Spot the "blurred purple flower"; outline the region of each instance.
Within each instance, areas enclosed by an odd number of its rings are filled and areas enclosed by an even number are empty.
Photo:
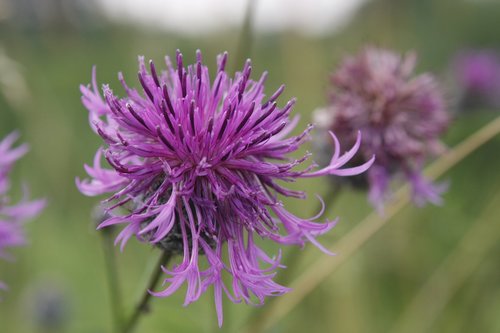
[[[59,285],[52,283],[39,284],[33,288],[27,296],[29,299],[26,309],[26,313],[31,315],[33,323],[38,330],[44,332],[63,332],[71,316],[71,304],[69,296],[71,296]]]
[[[294,171],[310,154],[295,160],[286,156],[298,149],[307,138],[312,126],[299,135],[286,138],[299,119],[288,119],[295,100],[291,100],[281,109],[276,101],[283,91],[284,85],[266,100],[264,93],[265,72],[257,82],[250,79],[252,67],[250,61],[231,79],[225,70],[227,54],[218,56],[218,66],[213,83],[198,51],[196,64],[184,67],[182,54],[176,53],[177,69],[166,56],[167,71],[159,74],[151,61],[147,71],[143,56],[139,58],[139,79],[143,94],[127,86],[121,73],[119,77],[127,95],[124,99],[116,97],[107,85],[103,86],[104,100],[98,91],[94,70],[92,87],[82,87],[83,103],[89,111],[91,126],[105,141],[107,148],[98,150],[92,166],[85,166],[91,180],[77,180],[78,189],[87,196],[114,193],[106,202],[111,215],[98,228],[124,223],[125,227],[116,238],[122,248],[130,237],[134,235],[167,251],[182,254],[184,260],[170,270],[165,268],[167,289],[152,294],[161,297],[169,296],[186,282],[187,286],[185,305],[195,301],[213,284],[218,321],[222,324],[222,292],[234,302],[263,303],[265,297],[280,295],[290,290],[272,281],[280,264],[280,255],[270,258],[254,241],[254,237],[267,238],[284,245],[301,245],[308,240],[327,252],[315,239],[332,228],[336,222],[316,223],[313,218],[303,219],[293,215],[285,209],[277,195],[304,199],[304,192],[288,190],[279,183],[293,181],[299,178],[327,175],[348,176],[365,172],[373,162],[373,157],[361,166],[341,169],[355,154],[360,144],[360,135],[351,150],[340,157],[339,144],[332,132],[337,149],[328,167],[314,171],[314,164],[301,171]],[[204,254],[209,265],[205,268],[199,266],[199,257]],[[101,155],[106,158],[112,169],[101,168]],[[223,282],[223,273],[232,276],[231,287]],[[128,214],[117,212],[119,207],[128,209]],[[229,261],[224,260],[224,250]]]
[[[459,86],[465,98],[479,98],[483,102],[496,106],[500,105],[500,75],[500,60],[499,55],[492,51],[488,50],[477,50],[473,51],[464,51],[457,56],[454,62],[454,72]]]
[[[416,57],[413,53],[402,56],[387,50],[368,47],[356,56],[346,58],[339,68],[331,77],[332,87],[330,95],[330,105],[317,114],[317,121],[320,126],[330,129],[344,142],[348,144],[355,141],[358,129],[363,133],[364,139],[358,154],[353,160],[361,163],[369,159],[375,154],[377,158],[365,177],[365,184],[369,186],[369,198],[373,205],[381,211],[389,192],[390,179],[396,174],[402,174],[412,186],[414,201],[420,205],[427,201],[436,204],[441,203],[440,193],[444,191],[444,186],[432,184],[424,179],[421,172],[425,160],[429,154],[437,154],[445,149],[438,138],[447,127],[449,120],[443,96],[433,76],[429,74],[413,75]]]
[[[23,229],[23,223],[27,220],[36,216],[43,208],[45,204],[44,200],[30,201],[27,200],[27,190],[24,197],[19,203],[12,205],[7,194],[10,185],[8,176],[14,162],[25,154],[28,148],[26,144],[13,148],[12,146],[19,136],[15,131],[0,142],[0,258],[11,260],[13,259],[5,250],[12,247],[21,246],[25,244],[25,239]],[[0,282],[0,288],[5,289],[6,285]]]

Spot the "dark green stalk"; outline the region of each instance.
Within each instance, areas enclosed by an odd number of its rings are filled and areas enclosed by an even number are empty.
[[[102,233],[102,248],[103,248],[108,284],[110,296],[111,307],[113,318],[113,332],[120,332],[122,324],[122,300],[118,275],[115,251],[113,240],[113,234],[111,230],[104,230]]]
[[[147,287],[140,301],[134,310],[133,314],[130,316],[123,329],[123,333],[130,333],[134,330],[137,325],[141,315],[145,314],[149,312],[149,302],[152,296],[149,291],[151,290],[155,290],[160,280],[162,273],[162,266],[166,266],[172,257],[172,253],[163,251],[156,266],[156,268],[151,277]]]
[[[245,16],[239,39],[238,40],[238,45],[235,53],[234,72],[240,70],[249,56],[253,45],[253,25],[255,10],[257,4],[257,0],[248,0],[246,9]]]

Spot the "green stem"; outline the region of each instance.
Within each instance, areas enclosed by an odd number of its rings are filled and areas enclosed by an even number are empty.
[[[141,315],[145,314],[149,312],[149,302],[152,296],[150,291],[156,289],[161,277],[162,273],[162,266],[166,266],[172,257],[172,253],[164,251],[160,257],[156,268],[151,277],[147,287],[141,299],[138,304],[135,308],[133,314],[129,318],[123,330],[124,333],[129,333],[133,332],[139,321]]]
[[[291,285],[294,292],[280,298],[268,307],[265,320],[260,325],[264,330],[268,330],[281,320],[321,283],[345,262],[390,220],[394,216],[411,202],[408,186],[404,186],[393,195],[393,200],[387,204],[383,217],[374,211],[355,227],[334,246],[330,247],[330,251],[343,254],[333,260],[329,257],[322,257],[305,270]],[[424,172],[430,180],[435,180],[477,149],[500,133],[500,117],[498,117],[474,133],[429,166]]]
[[[106,230],[102,234],[102,246],[104,255],[108,284],[113,318],[114,332],[120,332],[122,323],[122,300],[118,275],[115,251],[115,248],[113,242],[113,232]]]
[[[253,24],[257,0],[247,0],[247,6],[244,20],[239,39],[238,40],[238,45],[235,53],[236,53],[234,65],[234,72],[238,71],[243,66],[251,51],[253,44]]]

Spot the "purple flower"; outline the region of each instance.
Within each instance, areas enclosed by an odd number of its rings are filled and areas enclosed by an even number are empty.
[[[12,205],[7,194],[10,186],[8,176],[14,162],[26,153],[28,148],[25,144],[12,149],[13,143],[17,140],[18,134],[13,132],[0,142],[0,258],[12,260],[12,257],[7,253],[7,249],[13,247],[21,246],[26,243],[23,230],[23,223],[27,220],[36,216],[43,208],[45,204],[43,200],[31,201],[27,201],[27,193],[25,190],[25,198],[16,204]],[[6,285],[0,282],[0,289],[6,289]]]
[[[24,312],[30,317],[31,317],[34,325],[38,330],[45,332],[58,332],[67,331],[65,329],[71,317],[71,302],[70,295],[62,288],[60,284],[56,284],[56,281],[50,281],[49,283],[45,282],[39,283],[32,287],[26,298],[28,302]]]
[[[456,58],[454,62],[454,70],[457,82],[466,98],[478,98],[485,102],[492,104],[494,106],[500,105],[500,98],[497,97],[500,93],[500,59],[498,55],[492,51],[484,50],[477,50],[473,51],[468,51],[460,53]]]
[[[182,261],[171,269],[164,268],[166,289],[152,294],[161,297],[169,296],[185,283],[187,287],[185,305],[196,300],[212,285],[219,321],[222,325],[222,293],[226,294],[233,302],[263,303],[265,297],[280,295],[289,290],[273,281],[275,271],[280,265],[280,255],[271,258],[256,243],[255,238],[266,238],[285,245],[303,245],[307,240],[322,248],[315,238],[331,229],[335,222],[319,223],[295,216],[285,209],[279,196],[304,198],[304,193],[285,188],[282,184],[300,178],[327,175],[349,176],[364,172],[372,164],[373,158],[361,166],[341,169],[357,151],[360,143],[359,135],[353,148],[340,157],[338,139],[331,133],[337,149],[328,167],[314,171],[315,165],[295,170],[309,155],[295,160],[286,156],[298,149],[307,138],[312,126],[299,135],[286,138],[297,123],[298,118],[288,119],[295,101],[291,100],[282,108],[275,102],[284,90],[283,85],[266,100],[264,93],[265,72],[257,82],[250,79],[252,67],[250,61],[232,79],[225,71],[227,53],[218,57],[218,66],[213,83],[198,51],[196,64],[184,67],[182,55],[178,52],[176,69],[166,56],[167,70],[159,74],[151,61],[147,71],[143,56],[139,58],[139,80],[143,93],[128,87],[120,73],[119,77],[127,96],[118,98],[107,85],[103,86],[103,99],[98,91],[94,70],[92,87],[82,87],[83,103],[89,111],[90,126],[105,140],[106,148],[98,149],[93,166],[84,166],[91,179],[76,182],[82,194],[91,196],[107,193],[113,193],[106,201],[110,215],[98,228],[121,224],[126,226],[115,239],[123,247],[131,236],[182,256]],[[112,169],[101,168],[101,156],[108,161]],[[222,280],[227,273],[233,280],[228,286]],[[199,263],[201,255],[205,255],[208,265]]]
[[[377,159],[366,175],[365,182],[369,187],[369,199],[380,211],[389,192],[390,179],[396,174],[403,175],[412,186],[414,201],[419,204],[430,202],[438,205],[441,201],[440,195],[444,190],[443,186],[431,184],[423,178],[421,171],[426,158],[431,154],[437,154],[444,149],[439,137],[447,127],[449,120],[443,96],[433,76],[429,74],[413,75],[416,58],[413,53],[401,56],[390,51],[376,48],[366,48],[358,55],[345,59],[338,70],[331,76],[332,88],[330,94],[330,105],[319,113],[318,122],[336,133],[340,139],[348,144],[356,140],[357,131],[361,130],[365,138],[354,160],[360,162],[368,160],[375,154]]]

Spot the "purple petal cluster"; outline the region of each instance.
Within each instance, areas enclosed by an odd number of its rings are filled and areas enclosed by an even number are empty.
[[[10,187],[9,178],[9,174],[14,162],[25,154],[28,148],[26,144],[13,148],[14,142],[18,139],[18,134],[14,132],[9,135],[0,142],[0,258],[11,260],[12,258],[7,251],[8,248],[25,245],[25,240],[23,228],[23,223],[27,220],[37,215],[43,208],[45,204],[43,200],[31,201],[27,201],[27,194],[18,204],[12,204],[7,193]],[[0,289],[5,289],[7,286],[0,281]]]
[[[494,106],[500,106],[500,75],[500,58],[498,54],[490,50],[473,50],[460,53],[456,58],[454,62],[454,71],[457,83],[462,91],[463,97],[467,99],[478,99],[482,102]]]
[[[178,51],[175,65],[166,57],[166,71],[159,72],[151,60],[147,66],[143,57],[139,58],[139,90],[129,87],[120,73],[119,78],[127,96],[120,98],[105,84],[99,93],[94,72],[92,85],[81,89],[83,103],[88,110],[91,126],[104,140],[105,146],[97,151],[93,165],[84,167],[91,178],[76,182],[82,194],[91,196],[111,193],[106,201],[109,216],[98,228],[121,224],[125,225],[115,240],[123,247],[131,236],[182,256],[182,260],[170,269],[164,268],[166,289],[152,294],[161,297],[169,296],[182,286],[187,285],[185,305],[195,301],[212,285],[220,325],[222,321],[222,297],[225,293],[232,301],[261,304],[266,296],[281,295],[289,290],[273,281],[281,256],[268,256],[260,247],[258,239],[268,239],[281,244],[302,246],[308,240],[319,246],[315,238],[331,229],[336,221],[321,223],[298,217],[286,210],[280,197],[305,198],[304,193],[287,189],[283,184],[300,178],[327,175],[347,176],[362,173],[372,164],[373,158],[360,166],[343,168],[360,146],[359,136],[352,149],[340,157],[339,141],[331,134],[337,149],[328,166],[318,170],[312,165],[296,170],[310,155],[295,159],[287,156],[299,149],[311,130],[310,125],[300,135],[288,136],[299,120],[289,118],[295,99],[280,107],[276,101],[284,89],[283,85],[267,99],[264,93],[265,73],[256,81],[251,79],[252,64],[248,60],[242,71],[230,77],[226,71],[227,54],[218,55],[217,67],[213,80],[198,51],[194,65],[184,66],[182,56]],[[103,168],[100,163],[104,156],[112,169]],[[231,279],[226,284],[225,274]]]
[[[331,78],[330,105],[321,115],[322,123],[331,130],[345,143],[355,142],[358,129],[363,133],[364,139],[355,160],[362,162],[367,160],[375,154],[377,159],[366,175],[365,183],[370,187],[369,199],[379,210],[383,209],[383,204],[389,193],[390,181],[394,175],[402,175],[411,184],[415,203],[420,204],[431,202],[438,205],[441,201],[440,193],[445,190],[443,186],[431,184],[423,178],[421,171],[426,158],[430,155],[440,153],[444,148],[439,139],[447,127],[449,120],[443,95],[434,77],[429,74],[414,75],[416,56],[412,53],[405,55],[399,55],[388,50],[368,47],[357,55],[346,58]]]

